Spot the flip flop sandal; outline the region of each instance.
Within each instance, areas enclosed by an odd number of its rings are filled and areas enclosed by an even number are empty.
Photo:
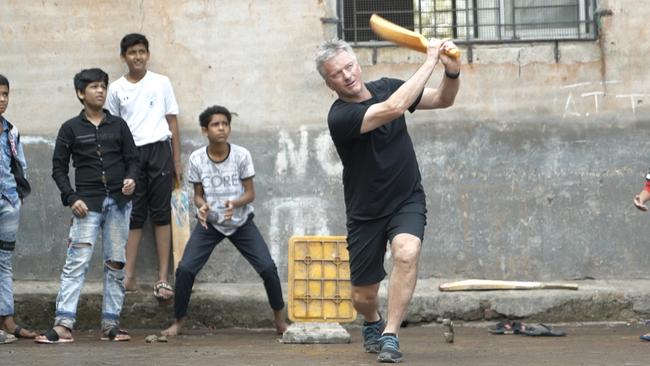
[[[34,337],[25,336],[21,335],[21,332],[24,328],[18,325],[16,325],[16,327],[13,333],[13,335],[17,338],[29,339],[33,339]]]
[[[640,338],[642,340],[646,341],[650,341],[650,333],[646,333],[648,334],[641,335]]]
[[[172,287],[166,282],[158,282],[154,287],[153,295],[159,300],[166,301],[172,299],[174,296],[174,292]],[[173,294],[168,296],[163,296],[160,292],[161,288],[169,291]]]
[[[129,341],[132,339],[131,338],[126,330],[119,329],[118,327],[113,327],[103,334],[103,335],[100,339],[103,341],[115,341],[113,342]]]
[[[13,343],[17,341],[17,338],[13,335],[1,330],[0,331],[0,344],[8,344]]]
[[[46,344],[71,343],[75,341],[72,337],[68,338],[64,338],[60,337],[58,333],[52,328],[51,328],[43,334],[37,337],[33,340],[37,343]]]
[[[521,334],[529,336],[543,336],[558,337],[565,336],[567,332],[553,330],[552,328],[542,323],[538,323],[540,324],[526,325],[522,326],[521,330]]]

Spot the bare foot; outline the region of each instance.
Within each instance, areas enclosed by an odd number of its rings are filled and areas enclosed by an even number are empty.
[[[126,291],[137,291],[137,285],[135,277],[125,277],[125,278],[124,282]]]
[[[277,334],[278,334],[282,335],[287,329],[287,324],[285,320],[284,319],[284,313],[283,309],[279,310],[274,310],[274,320],[273,322],[275,326]]]
[[[288,327],[287,323],[283,321],[280,323],[278,323],[274,321],[274,322],[276,329],[276,333],[280,335],[284,334],[286,331]]]
[[[162,331],[161,330],[161,335],[164,336],[169,337],[176,336],[183,333],[182,332],[183,321],[179,321],[177,320],[168,328]]]
[[[15,322],[13,316],[6,316],[3,324],[0,328],[10,334],[16,335],[19,338],[34,338],[40,334],[18,326]],[[15,334],[17,329],[19,330],[17,335]]]

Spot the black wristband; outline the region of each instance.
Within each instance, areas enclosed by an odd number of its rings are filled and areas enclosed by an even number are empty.
[[[459,77],[460,73],[460,71],[459,71],[456,73],[449,73],[446,69],[445,72],[445,76],[450,79],[457,79]]]

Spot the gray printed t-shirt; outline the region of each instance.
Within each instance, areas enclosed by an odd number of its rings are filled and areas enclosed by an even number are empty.
[[[232,234],[245,223],[248,217],[253,211],[253,206],[250,204],[234,209],[232,219],[224,220],[225,201],[239,198],[244,192],[242,180],[253,177],[255,173],[251,156],[248,150],[235,144],[229,144],[230,148],[229,154],[222,162],[215,161],[210,158],[207,151],[207,146],[200,148],[192,153],[189,160],[189,170],[188,181],[192,183],[201,183],[203,187],[205,198],[210,208],[208,219],[215,229],[227,236]]]

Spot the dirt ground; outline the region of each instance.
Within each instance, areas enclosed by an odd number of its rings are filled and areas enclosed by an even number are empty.
[[[147,344],[144,339],[156,330],[132,330],[133,341],[113,343],[99,341],[99,331],[75,332],[75,344],[39,345],[30,340],[23,340],[7,345],[0,345],[0,365],[148,365],[171,366],[192,365],[376,365],[376,355],[362,353],[360,327],[349,327],[352,344],[324,345],[300,345],[279,343],[280,338],[269,329],[256,330],[234,329],[213,330],[203,329],[192,330],[165,343]],[[650,328],[641,325],[633,326],[622,324],[556,325],[555,328],[567,331],[568,336],[560,338],[536,338],[517,335],[488,335],[487,324],[456,325],[455,343],[446,344],[442,336],[443,328],[438,325],[410,327],[401,330],[400,339],[406,365],[517,365],[650,365],[650,342],[639,341],[639,335],[648,332]]]

